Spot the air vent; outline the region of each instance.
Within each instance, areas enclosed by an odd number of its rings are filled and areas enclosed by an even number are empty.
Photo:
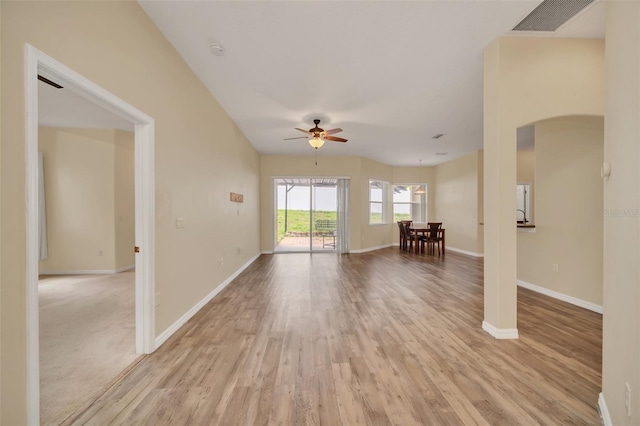
[[[449,154],[446,152],[438,152],[434,154],[437,156],[444,156]]]
[[[38,74],[37,78],[41,81],[56,88],[57,89],[61,89],[64,87],[60,85]]]
[[[512,30],[517,31],[536,31],[551,32],[556,30],[565,23],[590,4],[595,0],[545,0],[539,5]]]

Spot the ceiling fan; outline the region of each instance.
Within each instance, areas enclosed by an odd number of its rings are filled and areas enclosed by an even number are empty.
[[[347,142],[347,139],[331,136],[336,133],[342,132],[342,129],[338,128],[329,130],[325,130],[318,127],[320,120],[318,119],[314,119],[315,127],[308,130],[309,131],[298,128],[294,129],[307,134],[307,136],[301,137],[287,138],[283,140],[304,139],[308,139],[311,146],[316,150],[324,144],[325,140],[337,142]]]

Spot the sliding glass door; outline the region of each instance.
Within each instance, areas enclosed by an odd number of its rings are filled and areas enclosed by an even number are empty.
[[[275,237],[274,252],[327,252],[344,251],[345,244],[342,240],[346,234],[346,215],[341,211],[346,209],[346,199],[344,187],[349,182],[343,179],[331,178],[293,178],[274,178],[275,206],[274,219]]]

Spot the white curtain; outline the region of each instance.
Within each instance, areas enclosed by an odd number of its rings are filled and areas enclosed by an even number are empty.
[[[39,165],[38,188],[38,207],[39,221],[39,259],[44,260],[48,258],[47,241],[46,214],[45,201],[44,175],[43,160],[43,153],[39,151],[38,155]]]
[[[341,254],[349,253],[349,187],[350,179],[338,179],[337,188],[337,226],[336,251]]]

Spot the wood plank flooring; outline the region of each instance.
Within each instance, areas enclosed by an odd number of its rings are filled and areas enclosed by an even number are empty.
[[[602,424],[595,408],[601,384],[601,315],[520,288],[519,292],[519,340],[496,340],[480,328],[483,317],[482,260],[449,252],[446,257],[409,254],[393,248],[357,255],[313,254],[288,254],[262,256],[158,350],[143,361],[75,420],[75,424],[232,425],[591,425]]]

